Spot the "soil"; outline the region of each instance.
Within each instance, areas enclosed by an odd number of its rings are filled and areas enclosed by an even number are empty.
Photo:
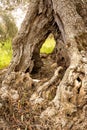
[[[40,104],[36,104],[36,105],[31,103],[30,100],[31,95],[37,90],[37,88],[49,80],[54,74],[55,69],[58,67],[56,63],[52,60],[50,55],[42,55],[43,66],[41,68],[38,72],[39,73],[33,73],[29,76],[31,76],[33,80],[32,86],[31,87],[25,84],[26,81],[22,83],[17,85],[17,86],[14,85],[15,83],[10,87],[12,87],[17,90],[19,95],[19,99],[16,101],[13,100],[9,97],[3,101],[0,98],[0,130],[50,130],[48,129],[53,130],[52,125],[52,121],[51,123],[50,119],[45,122],[43,121],[45,120],[40,119],[40,115],[49,105],[50,101],[55,97],[57,86],[59,83],[61,79],[64,72],[62,72],[62,74],[59,79],[49,86],[46,91],[41,94],[42,98],[44,98],[43,102]]]

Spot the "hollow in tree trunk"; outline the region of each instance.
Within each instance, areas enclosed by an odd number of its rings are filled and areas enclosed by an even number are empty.
[[[42,65],[42,62],[40,56],[40,49],[43,43],[50,33],[52,33],[53,34],[56,41],[56,49],[55,47],[56,53],[56,59],[55,59],[57,63],[59,68],[56,69],[55,72],[54,76],[47,82],[43,85],[37,88],[35,92],[31,96],[30,101],[31,101],[36,104],[38,102],[34,102],[40,99],[42,94],[44,91],[46,92],[47,87],[51,85],[56,79],[56,83],[59,79],[58,78],[58,74],[61,69],[65,69],[65,72],[61,80],[61,81],[57,87],[57,90],[54,99],[50,101],[50,103],[46,109],[41,114],[40,118],[47,119],[51,118],[50,119],[53,123],[51,127],[52,130],[78,130],[76,129],[86,130],[87,128],[87,123],[86,125],[87,119],[87,29],[87,17],[86,19],[87,13],[87,2],[79,0],[75,2],[74,0],[31,0],[29,6],[27,13],[23,22],[21,26],[21,28],[18,34],[13,41],[12,48],[13,46],[13,57],[9,67],[2,82],[2,86],[1,90],[2,90],[3,87],[8,88],[8,84],[11,85],[9,80],[11,80],[12,76],[12,74],[16,75],[16,77],[19,71],[21,76],[23,72],[26,78],[26,72],[29,72],[31,75],[31,71],[36,70],[38,74],[38,72]],[[33,81],[29,76],[28,74],[28,78],[32,83]],[[1,97],[3,95],[3,91],[1,91],[1,93]],[[61,61],[65,62],[64,63],[64,67],[63,65]],[[60,46],[61,49],[57,48]],[[9,83],[6,82],[9,81]]]

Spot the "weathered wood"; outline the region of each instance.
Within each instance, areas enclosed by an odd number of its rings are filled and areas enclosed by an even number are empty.
[[[51,1],[49,1],[45,0],[43,3],[43,0],[32,0],[29,5],[29,8],[24,21],[23,20],[22,26],[18,34],[14,40],[13,41],[13,57],[10,65],[8,70],[8,74],[12,71],[20,71],[25,72],[29,67],[29,72],[31,72],[34,65],[35,59],[36,58],[38,63],[39,61],[40,63],[40,59],[39,55],[40,49],[45,39],[46,39],[50,32],[50,29],[54,20],[53,15],[52,5]]]
[[[69,61],[64,75],[60,83],[57,87],[57,91],[55,97],[51,103],[51,107],[47,108],[42,114],[41,118],[49,117],[49,116],[54,119],[54,124],[52,123],[54,130],[62,130],[70,130],[68,129],[75,130],[80,129],[85,130],[85,127],[87,130],[87,124],[86,126],[87,118],[87,112],[86,114],[87,108],[87,34],[86,27],[87,29],[86,18],[86,8],[87,6],[85,6],[86,2],[82,2],[82,11],[84,6],[85,12],[84,10],[81,14],[81,9],[79,9],[79,2],[80,0],[76,2],[73,0],[31,0],[28,11],[26,15],[25,19],[22,24],[21,28],[18,34],[14,40],[13,41],[13,57],[10,65],[6,74],[5,80],[3,81],[2,85],[4,86],[6,82],[5,83],[7,77],[11,77],[12,72],[14,71],[15,75],[17,72],[24,72],[24,74],[27,70],[28,69],[30,73],[34,67],[40,67],[41,60],[39,54],[40,48],[44,41],[50,33],[53,33],[56,41],[58,42],[60,40],[62,44],[63,47],[64,45],[65,62]],[[42,85],[42,90],[39,91],[43,91],[43,86]],[[49,85],[48,83],[45,85]],[[81,124],[83,123],[84,125]]]

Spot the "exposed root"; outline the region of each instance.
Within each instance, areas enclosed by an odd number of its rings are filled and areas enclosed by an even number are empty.
[[[4,107],[6,113],[8,109],[9,110],[11,114],[11,111],[14,110],[13,115],[11,115],[11,121],[9,121],[18,125],[12,130],[15,130],[17,126],[17,128],[21,128],[23,129],[25,128],[24,124],[25,122],[25,125],[28,120],[28,125],[31,130],[47,130],[48,128],[51,130],[78,130],[78,128],[82,130],[86,130],[87,114],[87,93],[87,77],[85,76],[86,64],[86,62],[84,67],[84,63],[80,64],[76,64],[76,67],[71,64],[67,70],[66,70],[65,74],[60,83],[57,87],[56,97],[52,100],[46,100],[43,95],[38,95],[39,91],[41,94],[44,90],[46,96],[47,91],[52,87],[55,81],[58,81],[60,69],[61,71],[62,69],[60,66],[54,73],[54,74],[51,79],[47,82],[40,86],[42,88],[38,88],[38,85],[40,85],[41,80],[32,80],[29,75],[28,73],[15,73],[11,73],[11,77],[6,81],[11,81],[9,82],[4,81],[4,86],[7,85],[7,90],[11,91],[12,86],[14,90],[18,90],[19,98],[18,100],[14,100],[11,96],[7,101],[9,101],[8,107],[11,104],[10,108],[5,108],[6,104],[1,104],[1,111]],[[32,94],[34,92],[34,100],[33,101],[31,100]],[[34,82],[37,84],[35,89],[33,84]],[[26,116],[30,113],[29,117]],[[29,90],[33,92],[29,93]],[[23,89],[26,87],[26,90]],[[17,110],[17,114],[16,112],[15,110]],[[20,120],[16,120],[16,118],[18,119]],[[0,113],[3,115],[5,114]],[[33,91],[33,87],[34,89],[34,91]],[[22,114],[20,113],[23,112]],[[30,122],[30,127],[29,125]]]
[[[27,72],[25,75],[25,73],[17,72],[11,72],[11,74],[6,78],[5,79],[2,83],[2,87],[0,89],[0,95],[3,100],[7,98],[11,98],[13,100],[17,101],[19,99],[19,95],[17,89],[17,87],[26,86],[31,88],[32,84],[32,80]]]
[[[60,70],[64,69],[60,66],[60,67],[57,68],[54,73],[53,77],[48,81],[38,88],[37,92],[39,93],[45,91],[48,87],[54,83],[59,76]]]
[[[41,96],[44,90],[45,92],[51,84],[52,85],[55,81],[56,81],[59,76],[60,71],[64,68],[60,67],[62,66],[58,67],[55,71],[53,76],[50,80],[46,82],[41,86],[39,87],[35,93],[31,96],[30,101],[35,101],[36,104],[38,102],[34,100],[43,101],[44,100]],[[37,97],[37,98],[36,99],[36,97]]]
[[[61,129],[59,130],[64,129],[62,130],[72,129],[72,130],[76,129],[76,130],[81,128],[81,130],[86,130],[87,128],[86,122],[87,120],[87,102],[87,80],[86,76],[84,79],[85,67],[84,69],[84,67],[79,68],[79,64],[78,67],[76,64],[76,69],[74,65],[74,68],[70,66],[67,70],[61,82],[58,87],[56,95],[54,99],[50,104],[51,106],[46,109],[46,110],[42,112],[40,117],[44,119],[47,118],[54,118],[56,125],[57,123],[59,124],[60,122]],[[84,64],[81,65],[84,66]],[[83,122],[83,126],[82,124]],[[78,123],[78,127],[77,126]]]

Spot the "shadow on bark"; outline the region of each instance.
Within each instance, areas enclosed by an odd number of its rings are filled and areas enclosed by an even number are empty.
[[[22,24],[21,29],[16,37],[13,41],[13,58],[6,72],[2,71],[0,75],[2,86],[0,89],[1,112],[5,111],[1,115],[2,119],[9,123],[12,129],[19,128],[24,129],[26,128],[30,130],[40,130],[44,129],[57,130],[86,130],[87,128],[87,78],[87,39],[86,20],[85,15],[80,12],[79,7],[79,1],[76,3],[75,1],[65,0],[52,1],[50,0],[35,0],[30,2],[28,11],[25,18],[24,22]],[[40,49],[44,41],[51,32],[54,36],[57,44],[54,51],[52,55],[42,59],[44,65],[41,64]],[[42,68],[35,74],[31,74],[32,70],[36,67]],[[84,3],[80,3],[83,7]],[[8,119],[4,118],[8,115]],[[86,10],[86,7],[83,9]],[[36,78],[38,77],[38,79],[33,79]]]

